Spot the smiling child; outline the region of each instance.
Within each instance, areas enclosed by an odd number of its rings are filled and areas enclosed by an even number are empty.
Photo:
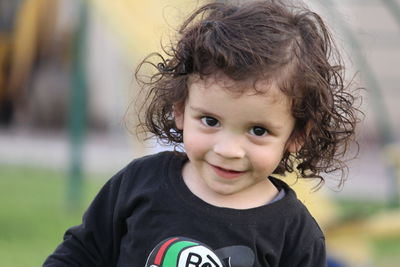
[[[233,4],[229,1],[208,4],[197,9],[181,26],[177,43],[166,49],[167,57],[155,53],[144,60],[138,70],[146,63],[157,67],[150,80],[141,81],[147,100],[143,105],[144,119],[140,126],[163,142],[182,147],[184,152],[167,151],[137,159],[116,174],[101,190],[85,214],[82,224],[67,231],[61,244],[45,262],[43,266],[98,266],[177,267],[214,266],[249,267],[288,266],[315,267],[326,266],[325,238],[317,223],[287,184],[273,175],[295,173],[301,179],[319,179],[321,186],[324,180],[322,173],[345,170],[346,164],[341,160],[353,137],[358,111],[354,104],[355,99],[344,82],[344,69],[330,34],[320,16],[304,7],[295,7],[292,2],[266,0],[262,1],[245,1],[241,4]]]

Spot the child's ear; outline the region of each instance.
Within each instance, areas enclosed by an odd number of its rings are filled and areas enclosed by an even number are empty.
[[[173,108],[173,112],[176,128],[179,130],[183,130],[184,116],[184,108],[182,106],[178,105],[174,105]]]
[[[297,153],[302,147],[304,143],[303,139],[297,138],[293,138],[293,140],[290,140],[287,147],[287,151],[291,153]]]
[[[306,123],[305,130],[304,128],[305,133],[301,134],[297,133],[298,134],[294,133],[291,137],[288,143],[287,147],[287,151],[291,153],[295,153],[299,152],[302,147],[303,147],[305,138],[307,138],[309,135],[311,131],[312,125],[311,121],[309,121]]]

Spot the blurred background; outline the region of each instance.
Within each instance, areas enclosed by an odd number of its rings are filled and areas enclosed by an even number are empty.
[[[160,44],[174,40],[179,24],[191,10],[206,2],[198,0],[115,0],[0,0],[0,266],[39,266],[61,241],[66,228],[80,223],[82,213],[105,181],[134,158],[164,149],[154,141],[142,142],[130,130],[136,122],[132,107],[138,88],[134,76],[135,67],[150,52],[161,51]],[[313,193],[311,183],[289,181],[325,231],[332,266],[400,266],[400,203],[399,199],[400,153],[399,145],[400,131],[400,0],[308,0],[306,4],[324,17],[334,34],[346,60],[349,80],[356,74],[354,81],[356,86],[365,88],[361,108],[365,114],[358,130],[360,152],[356,159],[349,162],[349,177],[342,191],[335,188],[335,176],[318,193]]]

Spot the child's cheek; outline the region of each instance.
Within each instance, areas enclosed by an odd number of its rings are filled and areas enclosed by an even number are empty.
[[[256,149],[255,148],[252,152],[251,159],[253,167],[258,170],[262,172],[264,172],[268,175],[270,175],[275,169],[279,164],[282,158],[282,154],[279,149],[280,148],[268,147],[268,148]]]
[[[197,157],[201,157],[211,149],[212,149],[212,142],[210,137],[206,135],[197,132],[187,132],[184,136],[184,143],[185,149],[188,155],[191,156]]]

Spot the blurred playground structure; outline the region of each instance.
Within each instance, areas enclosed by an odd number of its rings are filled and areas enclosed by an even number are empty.
[[[70,174],[69,195],[71,203],[79,204],[81,183],[86,171],[116,171],[133,158],[162,149],[157,144],[139,142],[135,135],[128,134],[123,121],[126,111],[138,89],[133,78],[135,66],[149,53],[160,50],[160,36],[164,44],[174,37],[176,28],[188,12],[205,1],[185,0],[148,1],[128,0],[109,1],[100,0],[0,0],[0,163],[40,165],[44,167],[67,169]],[[314,0],[306,2],[326,19],[338,40],[338,45],[346,51],[349,78],[357,71],[355,82],[359,87],[364,87],[362,109],[366,114],[359,128],[360,152],[358,158],[349,163],[350,169],[349,179],[341,192],[332,191],[333,183],[328,183],[327,188],[317,193],[310,193],[312,185],[299,182],[294,185],[300,197],[308,206],[326,232],[328,247],[333,257],[343,261],[342,266],[372,266],[370,240],[389,238],[400,241],[400,203],[399,199],[400,155],[399,141],[400,133],[400,87],[400,0]],[[374,202],[384,203],[381,208],[368,212],[360,206],[347,213],[340,212],[347,200],[369,203]],[[127,124],[135,124],[135,117],[130,115]]]

